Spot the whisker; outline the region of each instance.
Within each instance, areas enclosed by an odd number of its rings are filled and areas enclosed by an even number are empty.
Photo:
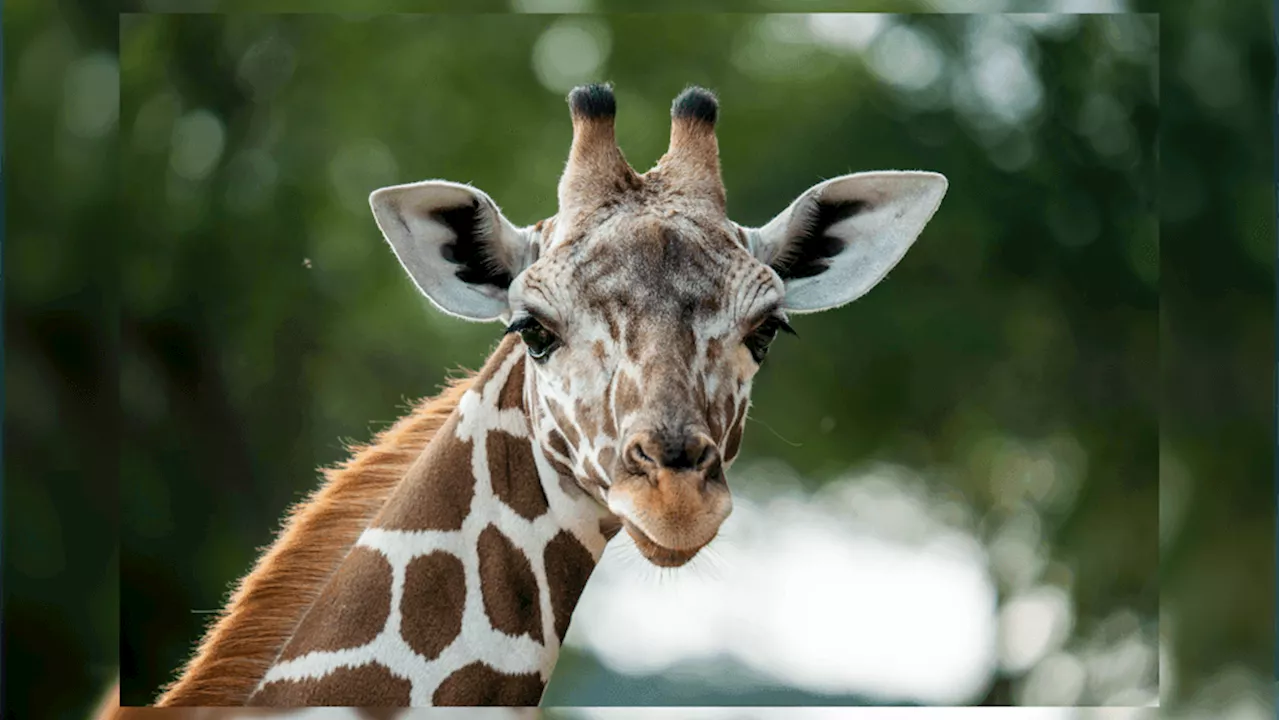
[[[798,448],[803,446],[803,443],[795,442],[784,437],[768,424],[763,421],[749,415],[748,414],[747,420],[761,425],[781,441],[793,447]]]
[[[722,554],[716,549],[709,546],[704,549],[706,561],[702,567],[712,580],[719,582],[723,582],[725,578],[725,571],[728,565]]]
[[[715,582],[722,582],[727,564],[722,555],[715,547],[708,545],[700,552],[697,569],[699,574],[704,576]]]

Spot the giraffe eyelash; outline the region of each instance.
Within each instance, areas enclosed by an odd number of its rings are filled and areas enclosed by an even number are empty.
[[[531,315],[525,315],[511,323],[505,330],[503,334],[504,336],[543,325],[538,319]]]
[[[526,307],[521,312],[520,316],[511,322],[504,331],[503,336],[513,333],[517,333],[534,328],[539,327],[556,336],[561,336],[561,328],[559,323],[551,320],[548,315],[535,309]]]
[[[781,331],[799,338],[798,332],[792,328],[784,318],[777,314],[770,313],[752,325],[747,334],[749,336],[756,333],[773,331],[774,332]]]
[[[531,314],[514,321],[504,332],[504,336],[514,332],[519,333],[530,357],[536,362],[540,363],[545,362],[552,352],[559,347],[562,343],[558,335],[553,331],[548,329],[546,324],[535,316]]]
[[[763,324],[774,324],[776,329],[798,338],[799,337],[798,332],[788,324],[786,320],[776,316],[768,317]]]
[[[770,346],[780,330],[796,336],[796,333],[780,316],[771,314],[758,324],[747,334],[743,341],[756,363],[762,364]]]

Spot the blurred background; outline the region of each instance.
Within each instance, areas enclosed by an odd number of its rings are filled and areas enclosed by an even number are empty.
[[[472,183],[490,193],[517,224],[550,216],[571,133],[563,94],[576,83],[611,80],[618,91],[618,143],[639,170],[666,150],[669,101],[690,82],[715,88],[723,106],[719,136],[731,218],[758,226],[816,181],[850,171],[917,167],[947,174],[951,189],[923,237],[884,283],[852,306],[795,321],[801,339],[782,338],[757,382],[743,456],[730,475],[738,502],[721,540],[684,573],[658,573],[621,540],[612,545],[584,595],[544,705],[843,704],[1166,705],[1175,716],[1262,718],[1275,714],[1275,136],[1275,7],[1202,2],[1181,14],[961,15],[951,3],[899,3],[924,15],[108,15],[94,8],[13,0],[5,12],[6,167],[22,167],[20,184],[5,176],[5,706],[13,716],[81,717],[119,671],[125,704],[146,704],[186,657],[229,588],[269,541],[284,509],[317,484],[316,468],[340,460],[344,440],[364,441],[459,367],[478,368],[501,330],[445,318],[415,292],[372,223],[366,195],[379,186],[435,177]],[[610,4],[520,1],[487,9],[604,11]],[[1039,10],[1142,11],[1124,3],[1040,3]]]

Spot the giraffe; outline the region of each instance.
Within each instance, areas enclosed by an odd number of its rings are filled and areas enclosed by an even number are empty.
[[[557,214],[532,225],[517,228],[485,192],[465,184],[436,180],[381,188],[369,197],[375,223],[416,288],[440,311],[465,320],[503,323],[506,331],[478,373],[455,381],[438,397],[424,402],[334,471],[315,494],[292,511],[280,535],[238,587],[180,676],[159,697],[157,705],[316,706],[537,705],[552,670],[579,597],[606,544],[623,530],[646,560],[663,568],[684,566],[712,541],[733,506],[725,471],[740,452],[752,382],[778,332],[792,332],[788,316],[840,307],[867,293],[899,262],[937,209],[948,185],[942,174],[917,171],[863,172],[814,184],[762,227],[745,227],[727,219],[716,134],[719,100],[705,88],[689,87],[673,101],[669,149],[652,169],[640,175],[628,164],[614,138],[616,102],[610,85],[587,85],[568,93],[573,139],[557,191]]]

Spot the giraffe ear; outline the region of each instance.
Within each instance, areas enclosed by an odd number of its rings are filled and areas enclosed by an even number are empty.
[[[418,288],[433,304],[446,313],[468,320],[487,321],[504,317],[509,311],[508,290],[514,278],[536,259],[537,247],[531,229],[516,228],[503,215],[494,201],[485,193],[467,185],[443,181],[425,181],[379,189],[370,194],[370,202],[376,222],[395,254]]]
[[[813,186],[762,228],[746,230],[750,249],[756,258],[773,268],[786,283],[785,310],[796,313],[814,312],[834,308],[857,299],[874,287],[903,257],[937,209],[947,188],[947,178],[937,173],[915,171],[883,171],[845,175]]]

